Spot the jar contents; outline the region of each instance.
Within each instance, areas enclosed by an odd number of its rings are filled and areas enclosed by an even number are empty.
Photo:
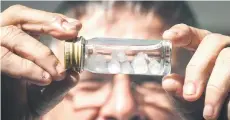
[[[163,74],[163,66],[162,62],[154,58],[149,57],[148,54],[146,54],[142,52],[140,52],[130,60],[127,58],[131,56],[126,55],[124,51],[118,51],[114,50],[111,55],[112,58],[110,59],[106,59],[106,56],[105,56],[98,54],[93,54],[89,56],[85,65],[87,66],[85,70],[96,73],[102,73],[107,72],[113,74],[119,74],[117,73],[124,74],[145,74],[143,75],[159,74],[159,75]]]

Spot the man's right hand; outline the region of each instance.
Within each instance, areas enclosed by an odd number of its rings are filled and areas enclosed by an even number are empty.
[[[33,9],[23,6],[19,5],[15,5],[10,7],[1,13],[1,34],[0,38],[1,42],[1,73],[3,74],[2,81],[2,91],[5,96],[2,96],[2,99],[6,99],[6,104],[4,103],[8,108],[11,113],[6,113],[12,117],[13,115],[20,116],[24,116],[24,118],[31,118],[31,116],[39,116],[49,109],[53,108],[57,104],[59,100],[63,98],[63,93],[66,93],[69,89],[75,85],[78,79],[76,73],[71,74],[65,73],[64,66],[60,64],[57,58],[48,47],[44,45],[40,42],[33,36],[34,34],[39,35],[44,33],[52,36],[58,39],[69,39],[77,37],[77,33],[81,28],[81,23],[77,20],[70,18],[60,14],[47,12]],[[41,86],[45,86],[43,92],[40,90],[34,94],[38,99],[31,101],[30,90],[30,84],[28,88],[28,83],[35,84]],[[31,103],[33,103],[33,106],[40,106],[39,111],[36,107],[31,107]],[[26,111],[29,113],[23,113],[23,115],[19,115],[22,111]],[[57,82],[51,82],[54,80],[64,80]],[[52,102],[55,99],[57,99],[54,105]],[[33,86],[32,91],[35,90]],[[41,104],[38,102],[44,102]],[[13,113],[14,110],[17,113]],[[31,115],[32,113],[37,115]],[[65,80],[63,79],[67,76]],[[7,106],[8,105],[13,105],[11,106]],[[4,108],[3,111],[4,114]]]

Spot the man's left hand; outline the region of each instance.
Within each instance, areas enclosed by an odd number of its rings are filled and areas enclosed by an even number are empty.
[[[164,32],[163,37],[165,39],[171,40],[173,46],[178,47],[182,47],[189,50],[195,52],[188,64],[186,68],[185,77],[182,77],[176,74],[168,75],[172,77],[164,77],[167,78],[163,80],[163,87],[168,91],[173,91],[176,93],[182,93],[180,94],[186,101],[195,101],[200,98],[205,91],[205,105],[203,115],[205,119],[218,119],[219,113],[226,98],[229,94],[230,88],[230,37],[225,35],[218,34],[209,32],[209,31],[196,28],[183,24],[179,24],[172,27],[168,30]],[[170,82],[167,80],[171,80]]]

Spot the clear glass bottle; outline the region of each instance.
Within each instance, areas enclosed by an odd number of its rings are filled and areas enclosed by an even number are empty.
[[[160,76],[168,74],[171,72],[171,59],[172,45],[170,41],[166,40],[151,40],[131,39],[109,38],[94,38],[86,40],[82,37],[78,37],[75,41],[69,42],[65,42],[64,54],[65,58],[64,62],[67,69],[72,69],[78,72],[85,70],[95,73],[114,74],[130,74],[151,75],[155,75]]]

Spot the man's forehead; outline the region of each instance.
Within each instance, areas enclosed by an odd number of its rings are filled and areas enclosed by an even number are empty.
[[[136,13],[125,9],[121,10],[112,10],[106,11],[102,9],[95,9],[95,11],[87,14],[80,19],[83,25],[82,29],[78,34],[87,38],[98,37],[111,37],[132,38],[136,38],[145,39],[149,38],[154,39],[160,39],[163,31],[163,24],[159,17],[153,13],[144,14],[142,13]]]

